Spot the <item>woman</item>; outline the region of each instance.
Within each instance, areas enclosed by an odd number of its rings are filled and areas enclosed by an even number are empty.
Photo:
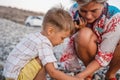
[[[74,21],[78,21],[79,21],[77,25],[76,22],[75,22],[75,26],[82,29],[76,31],[73,42],[74,44],[74,48],[77,55],[83,62],[85,64],[86,68],[85,70],[78,74],[77,75],[81,80],[83,79],[92,80],[92,76],[96,70],[98,70],[102,67],[110,65],[109,69],[106,74],[106,79],[109,80],[116,80],[115,75],[115,74],[120,68],[120,43],[120,10],[117,8],[113,6],[110,6],[106,1],[108,0],[73,0],[77,2],[71,7],[70,12],[71,15]],[[87,22],[86,27],[81,28],[81,23],[82,25],[83,23],[83,21]],[[63,58],[62,56],[61,60]],[[82,23],[81,22],[82,20]]]

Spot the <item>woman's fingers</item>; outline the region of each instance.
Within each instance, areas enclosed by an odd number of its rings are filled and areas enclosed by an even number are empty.
[[[74,24],[75,28],[77,28],[78,30],[79,26],[79,25],[75,20]]]
[[[79,20],[74,20],[74,24],[75,28],[79,29],[85,27],[87,23],[87,22],[84,18],[80,17]]]

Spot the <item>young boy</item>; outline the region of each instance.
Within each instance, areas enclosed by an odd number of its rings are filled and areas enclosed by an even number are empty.
[[[80,80],[76,77],[67,75],[64,73],[56,69],[56,62],[57,60],[54,55],[53,51],[53,47],[63,42],[64,38],[68,37],[69,36],[72,29],[73,24],[72,19],[68,12],[64,10],[61,8],[51,8],[46,14],[44,18],[43,23],[42,31],[40,32],[32,33],[22,40],[13,50],[9,55],[6,61],[6,64],[5,64],[3,73],[7,80],[34,80],[46,80],[45,75],[45,70],[53,79],[58,80]]]

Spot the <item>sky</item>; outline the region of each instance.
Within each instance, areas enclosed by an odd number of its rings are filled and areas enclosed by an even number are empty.
[[[61,4],[61,5],[65,7],[65,9],[69,9],[73,2],[72,0],[0,0],[0,5],[5,6],[17,7],[18,8],[32,11],[39,12],[43,12],[43,13],[47,12],[50,8]],[[116,6],[120,8],[120,0],[108,0],[109,3]]]

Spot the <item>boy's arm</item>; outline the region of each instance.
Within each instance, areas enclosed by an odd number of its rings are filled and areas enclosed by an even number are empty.
[[[56,69],[55,68],[53,63],[47,63],[45,66],[45,68],[47,72],[50,76],[56,80],[82,80],[78,78],[77,77],[68,75],[63,72]]]

